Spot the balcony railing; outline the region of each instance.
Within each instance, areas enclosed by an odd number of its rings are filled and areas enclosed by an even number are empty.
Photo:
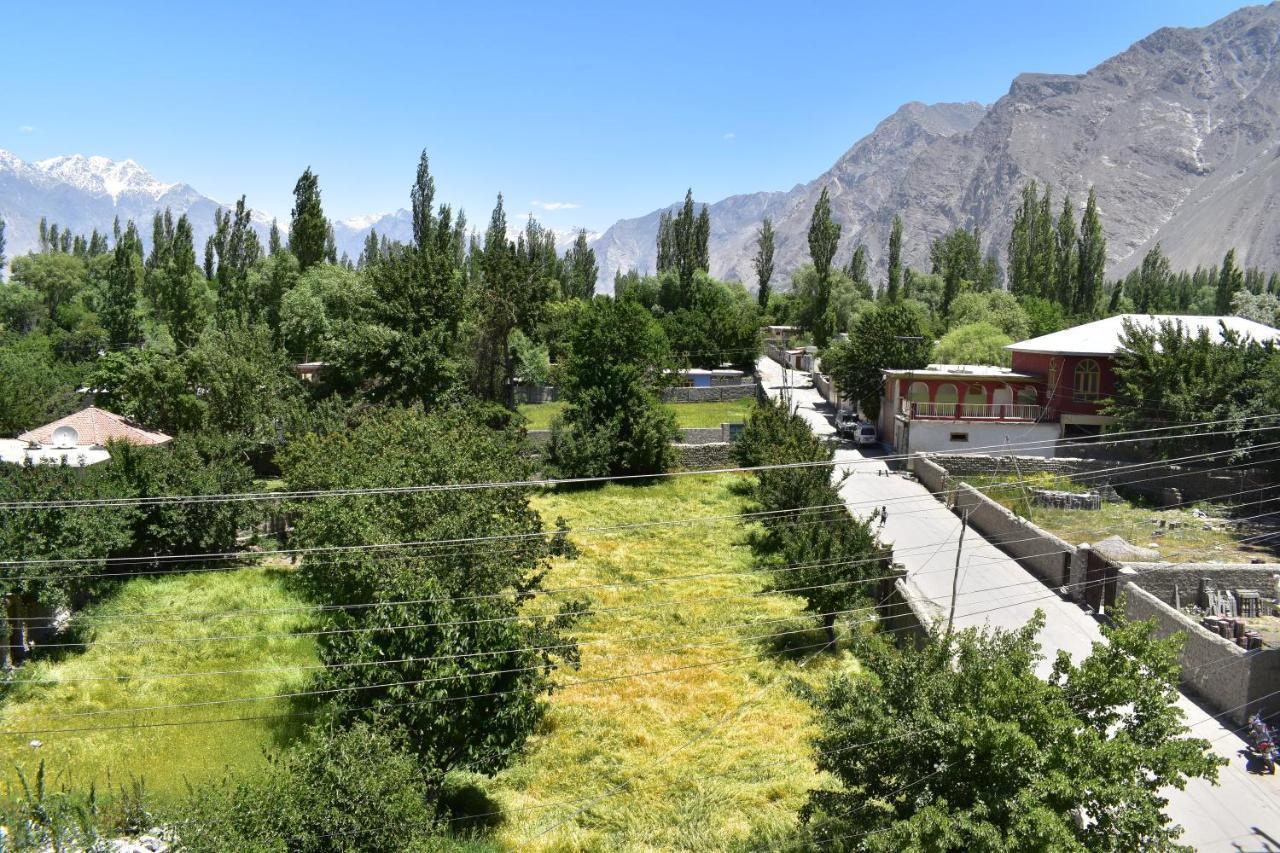
[[[955,420],[959,419],[1013,421],[1035,421],[1040,419],[1042,407],[1032,404],[999,403],[991,404],[921,402],[910,401],[903,399],[901,403],[901,413],[911,419],[936,419]]]

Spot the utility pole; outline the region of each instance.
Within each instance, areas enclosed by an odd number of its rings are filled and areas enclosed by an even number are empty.
[[[945,635],[948,641],[952,632],[958,591],[958,583],[965,532],[967,527],[968,509],[962,513],[962,522],[954,566],[950,608]]]

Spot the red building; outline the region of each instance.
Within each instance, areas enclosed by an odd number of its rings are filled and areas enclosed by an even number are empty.
[[[1153,330],[1166,321],[1179,324],[1189,336],[1204,330],[1221,342],[1223,327],[1258,341],[1280,341],[1280,330],[1244,318],[1158,315],[1119,315],[1010,345],[1011,368],[968,365],[931,365],[923,370],[886,370],[879,427],[882,437],[900,453],[982,449],[992,453],[1017,444],[1019,454],[1053,456],[1056,439],[1096,435],[1110,419],[1099,412],[1114,389],[1113,357],[1120,348],[1126,321]]]

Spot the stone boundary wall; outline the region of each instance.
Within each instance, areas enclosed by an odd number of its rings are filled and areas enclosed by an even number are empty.
[[[1183,502],[1203,500],[1236,493],[1251,486],[1274,484],[1274,480],[1263,471],[1246,469],[1224,472],[1218,467],[1197,468],[1152,461],[1141,463],[1067,457],[1006,456],[945,454],[927,454],[953,476],[988,474],[1005,474],[1022,475],[1045,472],[1066,476],[1087,475],[1078,481],[1083,485],[1094,486],[1109,485],[1131,494],[1159,502],[1164,499],[1166,490],[1177,489]]]
[[[720,402],[754,398],[756,394],[756,382],[726,385],[713,385],[705,387],[683,386],[675,386],[662,389],[661,400],[671,403]]]
[[[678,467],[687,470],[701,470],[734,467],[735,463],[732,452],[732,445],[726,442],[696,444],[684,443],[675,443],[671,446],[675,453]]]
[[[1167,604],[1173,604],[1175,586],[1180,590],[1183,603],[1194,603],[1201,578],[1209,578],[1217,589],[1235,590],[1239,588],[1259,590],[1265,597],[1272,597],[1276,588],[1276,580],[1280,575],[1280,563],[1262,564],[1236,563],[1123,563],[1122,568],[1131,584],[1137,585]]]
[[[1031,522],[1010,512],[1001,505],[967,484],[961,483],[955,488],[953,510],[958,516],[968,512],[968,522],[985,537],[1015,558],[1023,566],[1055,589],[1068,585],[1070,561],[1076,549],[1060,538],[1040,528]]]
[[[1120,581],[1124,596],[1126,617],[1135,620],[1155,619],[1159,637],[1181,634],[1185,641],[1180,656],[1183,684],[1214,708],[1229,715],[1237,724],[1244,724],[1252,713],[1259,710],[1269,713],[1280,705],[1271,693],[1280,690],[1280,649],[1245,651],[1232,642],[1209,631],[1138,585],[1134,577],[1122,574]]]
[[[549,385],[544,386],[517,384],[514,390],[514,399],[517,404],[536,404],[559,401],[559,392],[557,387]]]

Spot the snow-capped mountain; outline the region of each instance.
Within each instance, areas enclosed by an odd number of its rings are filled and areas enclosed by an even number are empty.
[[[9,152],[0,149],[0,217],[6,221],[6,254],[10,259],[38,248],[38,225],[41,217],[75,233],[87,236],[95,229],[108,235],[117,216],[122,224],[133,218],[145,243],[149,249],[152,214],[170,208],[175,217],[185,213],[191,220],[198,254],[213,230],[214,210],[232,206],[206,197],[186,183],[164,183],[132,159],[116,161],[100,156],[69,155],[28,163]],[[412,219],[409,210],[401,209],[394,212],[353,217],[332,222],[338,254],[358,259],[370,229],[392,240],[406,242],[412,239]],[[251,221],[265,245],[272,217],[255,209]],[[577,229],[555,229],[558,250],[565,252],[577,236]],[[513,240],[524,230],[525,217],[513,214],[509,234]],[[280,228],[287,230],[287,216],[280,217]],[[600,235],[588,232],[589,240]]]
[[[133,160],[116,161],[100,156],[69,155],[28,163],[6,151],[0,151],[0,215],[6,222],[6,254],[10,259],[38,247],[38,224],[42,216],[76,234],[88,235],[95,229],[108,235],[117,216],[122,224],[133,218],[145,242],[149,245],[152,215],[158,210],[171,209],[176,217],[184,213],[190,217],[198,253],[213,229],[214,210],[229,207],[207,197],[185,183],[163,183]],[[264,240],[270,225],[270,217],[256,213],[252,222]]]

